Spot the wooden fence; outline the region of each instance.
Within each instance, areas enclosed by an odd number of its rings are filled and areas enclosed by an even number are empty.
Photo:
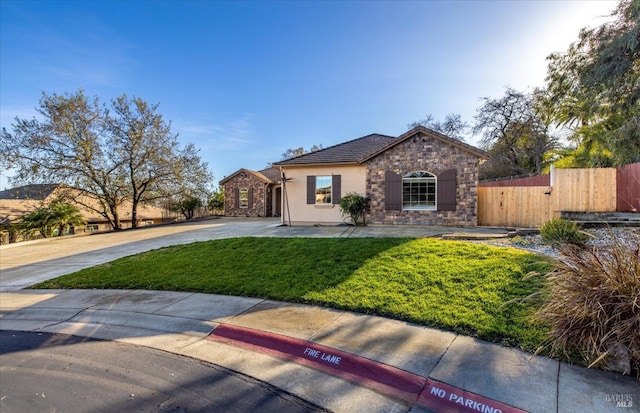
[[[478,225],[485,226],[514,227],[538,227],[554,217],[551,205],[551,187],[544,187],[529,186],[525,187],[478,187]]]
[[[617,179],[617,211],[622,212],[640,212],[640,163],[635,163],[618,168]]]
[[[492,187],[478,186],[478,225],[491,226],[538,227],[550,220],[560,216],[561,211],[608,212],[617,211],[617,168],[599,168],[597,169],[558,169],[552,172],[549,186],[498,186]]]

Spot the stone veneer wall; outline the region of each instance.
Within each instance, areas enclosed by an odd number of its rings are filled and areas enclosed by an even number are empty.
[[[224,216],[235,216],[258,217],[271,216],[272,208],[270,185],[265,185],[265,182],[254,175],[244,171],[239,173],[224,184]],[[236,189],[242,189],[253,190],[253,203],[246,208],[235,207]],[[268,190],[267,196],[265,199],[265,190]],[[266,210],[265,207],[265,200],[266,202]]]
[[[366,162],[367,170],[367,194],[370,198],[370,211],[367,217],[368,224],[381,224],[473,226],[477,226],[477,188],[479,159],[468,151],[421,134],[417,134],[374,158]],[[385,211],[385,170],[391,170],[402,176],[414,171],[426,171],[436,175],[451,169],[456,169],[457,173],[456,179],[457,183],[456,197],[457,201],[456,211],[416,210]]]

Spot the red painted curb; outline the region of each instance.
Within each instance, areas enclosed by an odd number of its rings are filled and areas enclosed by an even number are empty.
[[[356,355],[316,343],[267,332],[231,325],[221,324],[207,337],[212,340],[223,342],[293,361],[373,389],[401,400],[418,404],[441,413],[479,412],[484,413],[527,413],[525,411],[435,380],[430,379]]]
[[[440,413],[476,412],[487,413],[527,413],[526,411],[514,407],[447,384],[432,379],[428,379],[427,384],[418,399],[417,403],[423,406],[434,410]]]
[[[209,335],[209,339],[226,342],[267,353],[275,356],[295,361],[302,364],[374,389],[392,396],[412,403],[416,401],[426,382],[425,378],[399,369],[330,347],[307,341],[257,330],[241,327],[221,324]]]

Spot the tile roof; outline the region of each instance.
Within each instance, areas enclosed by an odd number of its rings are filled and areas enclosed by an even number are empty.
[[[369,155],[390,144],[395,138],[386,135],[376,134],[371,134],[353,140],[299,156],[282,161],[276,162],[272,165],[279,166],[319,164],[348,163],[359,163]]]
[[[480,149],[422,126],[418,126],[410,130],[396,138],[390,136],[378,134],[372,134],[360,138],[286,160],[274,163],[276,167],[283,166],[346,163],[363,163],[414,136],[420,134],[428,137],[462,149],[480,158],[487,158],[488,154],[484,151]]]
[[[278,183],[280,181],[281,177],[281,173],[279,169],[272,167],[271,167],[258,171],[258,172],[274,183]]]
[[[60,186],[59,184],[33,184],[14,188],[2,191],[0,191],[0,199],[27,200],[45,200],[54,190]]]

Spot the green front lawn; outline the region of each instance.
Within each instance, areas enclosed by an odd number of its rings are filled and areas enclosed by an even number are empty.
[[[257,297],[294,302],[309,303],[385,316],[441,328],[533,351],[544,341],[545,328],[532,322],[529,317],[535,310],[535,302],[518,300],[542,288],[538,279],[521,279],[531,271],[545,271],[549,264],[536,255],[511,248],[503,248],[471,243],[428,239],[371,238],[359,239],[242,238],[211,241],[165,248],[125,258],[39,284],[33,288],[104,288],[188,291]]]

